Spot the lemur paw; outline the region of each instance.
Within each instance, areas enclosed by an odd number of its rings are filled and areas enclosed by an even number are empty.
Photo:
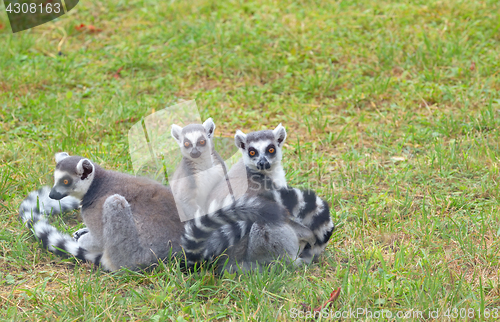
[[[78,230],[73,234],[73,239],[76,241],[78,241],[79,238],[90,231],[89,230],[88,228],[83,228]]]

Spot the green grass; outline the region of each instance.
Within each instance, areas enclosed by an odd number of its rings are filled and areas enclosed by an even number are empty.
[[[397,311],[422,311],[422,319],[443,320],[446,309],[473,310],[478,321],[489,308],[491,321],[500,305],[499,253],[500,217],[499,191],[500,61],[500,6],[498,1],[311,1],[113,1],[81,1],[75,9],[58,20],[18,34],[11,34],[5,12],[0,15],[0,122],[0,315],[3,320],[153,320],[231,320],[282,321],[295,319],[288,311],[301,308],[301,302],[318,307],[339,285],[343,290],[332,310],[347,311],[362,308],[393,313],[395,321]],[[281,121],[288,131],[284,161],[290,185],[311,187],[331,204],[331,216],[338,227],[320,262],[304,268],[277,270],[261,275],[214,277],[211,270],[192,275],[181,273],[176,263],[167,263],[148,273],[122,272],[116,275],[92,270],[90,266],[47,253],[17,219],[17,209],[27,193],[52,181],[54,152],[64,151],[85,156],[110,169],[132,172],[126,135],[134,122],[181,99],[196,99],[203,119],[212,116],[220,133],[231,137],[237,128],[246,131],[273,128]],[[81,226],[74,213],[52,219],[59,228],[72,232]],[[98,33],[80,32],[74,28],[82,23],[104,29]],[[344,320],[379,320],[362,315]],[[112,76],[122,67],[118,80]]]

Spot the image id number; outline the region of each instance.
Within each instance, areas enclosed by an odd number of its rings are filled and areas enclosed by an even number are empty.
[[[12,13],[33,13],[31,14],[40,13],[61,13],[61,4],[57,3],[54,4],[50,3],[43,4],[43,3],[38,4],[34,3],[21,3],[23,4],[17,3],[9,3],[6,9],[7,12]]]

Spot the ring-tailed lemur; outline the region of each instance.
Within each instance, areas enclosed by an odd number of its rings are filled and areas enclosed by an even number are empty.
[[[284,127],[280,124],[273,130],[265,130],[245,134],[239,130],[235,133],[235,143],[242,154],[242,159],[231,168],[228,174],[230,180],[235,188],[235,197],[239,197],[245,193],[249,195],[266,195],[282,205],[287,209],[293,220],[309,228],[316,235],[316,243],[307,245],[300,257],[305,261],[311,261],[324,251],[327,243],[331,236],[334,229],[334,225],[330,216],[328,204],[312,191],[288,188],[283,168],[281,163],[282,157],[282,149],[287,135]],[[247,179],[248,191],[237,190],[242,184],[237,183]],[[214,198],[220,191],[218,186],[211,192],[210,198]],[[241,177],[242,169],[246,169],[247,178]]]
[[[286,130],[280,123],[275,130],[266,130],[249,133],[247,136],[239,130],[235,134],[235,143],[242,154],[242,158],[235,164],[231,168],[228,173],[228,177],[234,192],[235,200],[246,194],[254,195],[279,188],[287,187],[284,170],[281,164],[283,143],[286,138]],[[224,183],[219,182],[209,195],[209,200],[219,199],[227,194]]]
[[[137,269],[152,264],[159,259],[164,259],[181,250],[180,243],[184,227],[178,216],[173,196],[169,188],[153,180],[105,170],[87,159],[79,156],[70,156],[66,153],[57,153],[56,158],[57,165],[54,174],[55,183],[49,195],[50,200],[64,200],[67,195],[81,200],[81,215],[86,227],[76,232],[73,238],[59,231],[44,220],[33,223],[34,232],[46,248],[58,254],[68,253],[80,259],[99,264],[106,270],[116,270],[122,267]],[[20,209],[20,214],[24,222],[31,217],[29,208],[24,201]]]
[[[186,232],[183,237],[183,246],[188,266],[205,261],[211,262],[216,261],[218,271],[226,270],[230,272],[257,269],[261,270],[262,266],[281,258],[296,265],[301,265],[303,260],[297,256],[302,253],[305,246],[315,242],[315,236],[309,229],[298,223],[291,220],[285,208],[273,200],[258,196],[244,196],[235,202],[236,206],[229,211],[225,208],[216,211],[213,203],[207,216],[197,217],[193,220],[186,223]],[[252,204],[251,208],[245,205]]]
[[[281,164],[282,156],[282,150],[286,136],[286,129],[280,124],[273,130],[268,130],[252,132],[247,135],[240,131],[235,133],[235,143],[242,153],[242,159],[247,171],[248,185],[248,193],[259,193],[274,192],[274,200],[286,207],[295,221],[309,228],[316,235],[316,242],[307,246],[301,256],[304,260],[309,261],[317,258],[324,250],[334,230],[334,225],[331,218],[327,202],[316,196],[314,192],[308,190],[304,191],[299,189],[275,189],[287,187],[285,173]],[[231,176],[231,170],[228,175]]]
[[[333,232],[333,224],[329,225],[325,218],[330,217],[328,204],[318,197],[311,191],[305,191],[294,188],[282,188],[257,195],[244,195],[239,200],[255,200],[255,207],[259,207],[258,216],[246,216],[247,220],[231,223],[221,227],[215,223],[205,223],[210,220],[210,215],[199,220],[190,222],[186,227],[183,246],[187,255],[188,262],[212,261],[225,249],[224,256],[229,258],[229,268],[234,267],[235,260],[245,268],[250,264],[254,264],[256,258],[262,259],[261,263],[271,261],[270,257],[262,255],[263,251],[269,254],[276,254],[285,255],[297,264],[309,263],[318,257],[324,250]],[[298,259],[296,255],[300,255]]]
[[[232,194],[231,188],[227,180],[227,170],[224,161],[215,150],[213,142],[213,138],[215,127],[214,121],[210,117],[202,124],[191,124],[183,127],[173,124],[171,134],[178,144],[183,157],[174,173],[169,180],[177,204],[182,206],[178,208],[182,221],[193,219],[196,216],[206,215],[209,205],[207,199],[210,192],[217,183],[221,182],[226,194]]]
[[[241,222],[249,222],[252,227],[254,223],[263,225],[268,224],[265,229],[275,242],[258,244],[258,240],[247,248],[253,250],[254,256],[242,258],[264,262],[275,256],[293,256],[300,251],[303,246],[311,240],[311,236],[300,238],[301,231],[291,234],[285,221],[281,224],[281,215],[282,207],[261,197],[244,198],[209,215],[187,222],[197,228],[184,231],[184,225],[179,219],[171,190],[158,182],[121,173],[105,170],[85,158],[58,153],[56,157],[55,183],[47,198],[48,188],[40,190],[38,207],[33,201],[35,194],[30,194],[21,204],[20,215],[23,222],[28,223],[46,248],[58,254],[70,254],[80,259],[101,265],[106,270],[114,270],[124,267],[131,269],[137,269],[154,264],[158,259],[169,258],[172,254],[181,252],[181,236],[187,234],[183,241],[204,240],[212,243],[201,245],[209,249],[209,253],[217,256],[212,245],[216,245],[206,233],[208,229],[218,230],[224,227]],[[77,207],[75,199],[71,199],[68,195],[81,200],[81,215],[87,227],[76,232],[73,238],[59,231],[48,223],[42,215],[58,204],[56,200],[60,200],[63,210]],[[240,262],[238,254],[231,254],[232,260]],[[195,253],[200,249],[187,248],[187,252]],[[260,230],[253,228],[255,232],[252,237]],[[298,226],[292,222],[291,227]]]
[[[287,135],[284,127],[280,124],[273,130],[265,130],[252,132],[247,135],[238,129],[235,135],[235,143],[241,152],[242,156],[241,162],[246,169],[248,181],[248,189],[247,193],[258,193],[286,187],[287,185],[284,171],[281,163],[282,157],[282,149]]]

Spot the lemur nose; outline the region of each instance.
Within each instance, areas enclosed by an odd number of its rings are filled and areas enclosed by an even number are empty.
[[[201,152],[195,148],[196,149],[194,149],[190,152],[190,156],[193,158],[198,158],[201,154]]]
[[[269,169],[271,166],[269,162],[267,162],[269,161],[259,160],[257,164],[258,168],[262,170],[267,169]]]

